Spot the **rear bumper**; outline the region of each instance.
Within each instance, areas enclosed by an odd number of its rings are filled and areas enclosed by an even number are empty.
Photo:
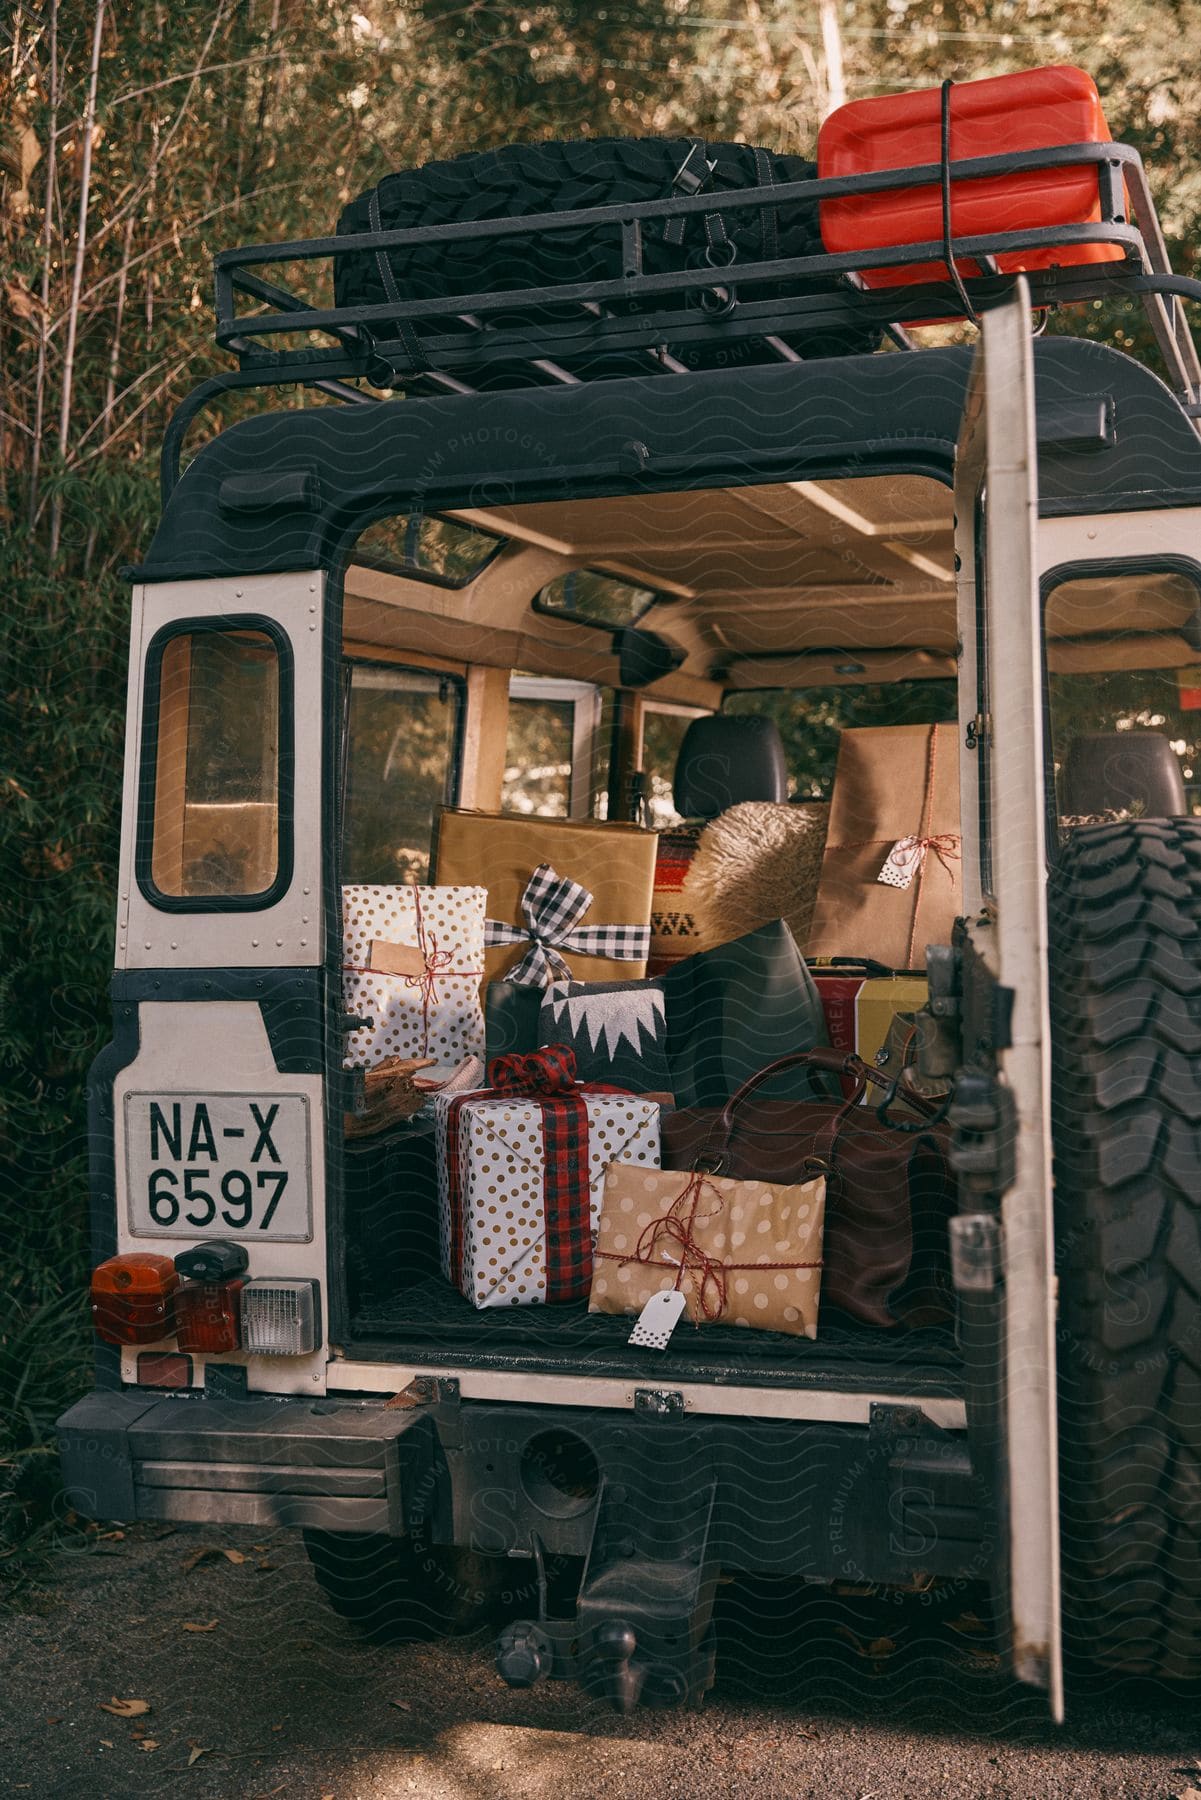
[[[867,1427],[834,1422],[689,1415],[683,1408],[546,1407],[500,1402],[461,1402],[457,1382],[431,1382],[429,1399],[403,1407],[366,1397],[281,1398],[95,1390],[58,1423],[68,1503],[92,1518],[139,1518],[409,1536],[492,1555],[529,1557],[534,1539],[548,1555],[588,1558],[604,1507],[618,1503],[658,1535],[710,1491],[709,1555],[724,1568],[897,1585],[987,1575],[993,1558],[990,1498],[972,1468],[964,1434],[944,1432],[914,1407],[875,1406]]]
[[[67,1503],[85,1516],[129,1520],[136,1518],[310,1528],[401,1535],[406,1528],[402,1508],[402,1441],[411,1431],[428,1437],[431,1421],[380,1402],[274,1399],[229,1400],[208,1395],[169,1396],[97,1390],[80,1400],[57,1422]]]

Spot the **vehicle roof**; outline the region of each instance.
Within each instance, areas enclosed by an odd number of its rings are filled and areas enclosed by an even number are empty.
[[[169,499],[139,577],[149,581],[339,567],[355,537],[372,518],[412,511],[484,510],[619,494],[641,494],[886,475],[920,475],[950,485],[972,353],[966,346],[560,387],[389,401],[375,406],[324,405],[257,415],[224,431],[198,453]],[[1102,512],[1201,502],[1201,440],[1179,401],[1152,372],[1103,344],[1057,336],[1034,343],[1040,448],[1040,506],[1044,514]]]
[[[729,691],[954,676],[957,643],[951,479],[971,352],[960,348],[654,379],[264,414],[229,429],[200,453],[171,497],[144,573],[149,580],[325,568],[344,578],[343,639],[355,654],[411,654],[617,685],[620,673],[611,625],[549,614],[534,598],[568,571],[588,567],[652,590],[657,598],[637,620],[681,651],[681,667],[655,683],[659,699],[712,708]],[[1201,441],[1179,401],[1141,365],[1088,340],[1051,339],[1035,343],[1042,510],[1047,514],[1109,512],[1201,502]],[[499,539],[501,548],[456,585],[375,556],[371,520],[423,511],[456,518]]]

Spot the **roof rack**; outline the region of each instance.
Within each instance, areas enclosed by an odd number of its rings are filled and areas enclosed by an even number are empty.
[[[186,427],[211,398],[230,389],[302,382],[353,404],[376,401],[351,383],[416,392],[470,392],[498,370],[510,381],[576,383],[583,377],[566,365],[620,352],[648,374],[676,377],[689,369],[672,351],[739,346],[749,339],[782,361],[802,360],[787,333],[877,328],[900,350],[913,350],[905,325],[962,319],[965,299],[979,313],[1009,297],[1016,277],[1000,273],[998,259],[1009,253],[1084,244],[1117,244],[1123,259],[1035,271],[1026,276],[1035,310],[1119,295],[1141,300],[1176,394],[1193,419],[1201,418],[1201,362],[1180,301],[1201,299],[1201,282],[1173,274],[1140,156],[1131,146],[1107,141],[721,192],[722,214],[749,208],[815,207],[820,201],[1089,165],[1096,167],[1099,219],[1086,224],[1040,227],[837,254],[785,257],[648,274],[643,264],[647,235],[671,220],[714,211],[713,194],[243,247],[215,256],[216,341],[238,358],[239,369],[209,379],[184,401],[171,421],[163,450],[163,497],[172,491]],[[618,278],[320,308],[261,272],[290,264],[329,263],[350,255],[518,236],[547,236],[580,229],[612,233],[623,273]],[[869,289],[863,271],[968,260],[984,273],[953,281]]]

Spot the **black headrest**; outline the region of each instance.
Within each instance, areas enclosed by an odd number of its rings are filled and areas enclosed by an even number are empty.
[[[1187,809],[1180,762],[1165,736],[1151,730],[1080,735],[1071,743],[1061,777],[1061,811],[1066,815],[1096,814],[1112,809],[1137,811],[1141,816],[1157,818],[1182,815]]]
[[[714,818],[731,806],[744,801],[785,802],[787,795],[787,774],[782,741],[776,724],[768,718],[746,715],[712,715],[694,720],[688,727],[679,751],[674,778],[674,802],[677,812],[684,818]]]

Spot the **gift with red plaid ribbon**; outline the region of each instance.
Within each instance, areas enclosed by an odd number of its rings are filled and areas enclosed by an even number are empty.
[[[527,1054],[496,1057],[488,1068],[489,1087],[458,1095],[435,1096],[440,1217],[444,1273],[476,1307],[567,1302],[586,1298],[592,1281],[592,1250],[607,1164],[623,1160],[650,1168],[659,1166],[659,1105],[649,1098],[576,1081],[574,1054],[565,1046],[552,1046]]]

